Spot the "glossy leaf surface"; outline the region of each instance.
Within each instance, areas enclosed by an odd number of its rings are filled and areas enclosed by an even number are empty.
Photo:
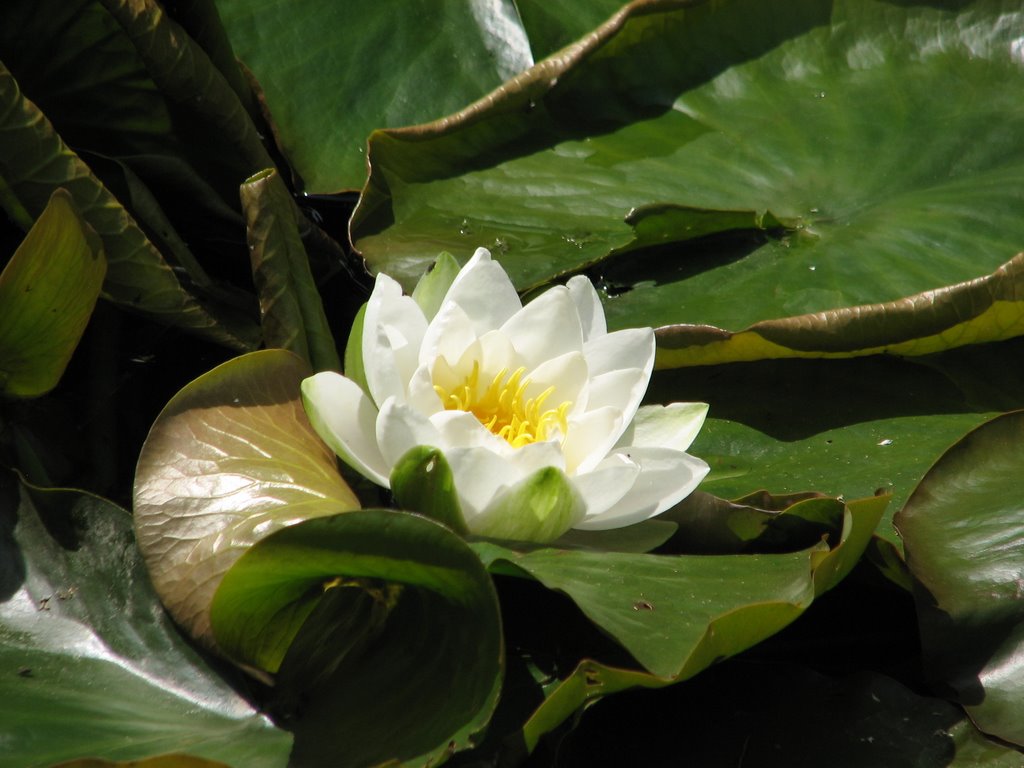
[[[303,410],[298,384],[311,372],[304,361],[284,350],[266,350],[231,360],[189,384],[170,401],[156,421],[143,448],[136,473],[134,508],[139,542],[158,593],[175,619],[196,637],[209,643],[209,606],[222,575],[249,546],[272,531],[314,517],[358,508],[359,502],[338,473],[334,454],[317,438]]]
[[[214,668],[180,637],[161,607],[134,542],[128,513],[98,498],[77,492],[19,489],[11,474],[4,475],[0,516],[0,739],[3,743],[0,764],[6,768],[44,767],[76,758],[141,759],[172,752],[184,752],[236,766],[283,768],[287,761],[292,737],[272,726],[222,678],[225,670]]]
[[[661,331],[664,364],[719,362],[789,354],[825,354],[833,350],[923,352],[1019,333],[1016,287],[1003,296],[979,287],[993,302],[987,310],[966,288],[887,304],[990,274],[1021,250],[1024,235],[1018,209],[1024,158],[1017,136],[1024,112],[1006,85],[1024,78],[1012,51],[1021,13],[1014,3],[943,3],[921,6],[866,0],[789,2],[783,10],[746,0],[721,3],[637,3],[576,45],[559,53],[464,112],[426,126],[375,132],[370,143],[371,175],[352,223],[353,239],[374,270],[385,270],[410,285],[439,249],[463,259],[479,244],[494,249],[522,289],[586,268],[607,290],[610,325],[698,325]],[[718,355],[709,326],[734,331],[782,317],[767,335],[732,336]]]
[[[458,110],[533,63],[528,43],[513,3],[503,0],[449,2],[441,4],[422,1],[382,5],[372,0],[351,0],[342,6],[326,0],[307,3],[299,13],[288,0],[273,0],[256,4],[239,0],[216,0],[236,52],[259,81],[266,101],[274,116],[279,141],[307,192],[320,193],[359,188],[366,179],[365,142],[373,128],[424,122]]]
[[[523,732],[527,748],[531,750],[542,734],[557,726],[591,699],[635,687],[660,687],[689,678],[713,664],[758,643],[792,622],[820,595],[842,580],[860,557],[884,509],[887,499],[868,499],[844,505],[830,499],[810,499],[797,504],[836,506],[843,525],[841,536],[832,540],[832,549],[820,543],[808,550],[778,554],[707,556],[651,555],[543,548],[519,552],[485,540],[472,545],[491,569],[500,572],[509,565],[532,576],[546,587],[566,594],[589,620],[619,643],[644,669],[632,669],[594,659],[583,660],[573,673],[552,684],[544,701],[525,724]]]
[[[940,458],[923,479],[895,521],[905,541],[908,565],[917,582],[915,592],[929,673],[950,688],[983,731],[1011,743],[1024,744],[1024,681],[1019,660],[1024,643],[1021,564],[1024,560],[1024,506],[1017,483],[1024,461],[1024,412],[1018,411],[995,418],[968,434]]]

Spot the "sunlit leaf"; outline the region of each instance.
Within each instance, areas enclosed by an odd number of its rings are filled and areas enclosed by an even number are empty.
[[[458,1],[439,4],[422,0],[386,6],[372,0],[349,0],[343,6],[327,0],[306,3],[300,14],[288,0],[273,0],[256,4],[240,0],[216,0],[236,53],[255,74],[276,123],[279,142],[308,192],[324,193],[361,187],[366,178],[365,139],[374,128],[424,122],[459,109],[532,64],[528,42],[511,3]]]
[[[99,236],[82,220],[67,191],[57,190],[0,276],[0,388],[5,394],[19,396],[38,396],[52,389],[61,377],[85,329],[97,300],[106,270],[106,264]]]
[[[663,367],[794,357],[842,357],[874,354],[923,355],[961,346],[1009,339],[1024,334],[1024,258],[1024,254],[1015,257],[990,275],[948,287],[942,287],[887,303],[845,308],[771,321],[764,321],[736,333],[701,325],[672,325],[658,329],[658,366]]]
[[[1015,261],[994,273],[1024,247],[1024,222],[1019,215],[1024,174],[1024,106],[1010,95],[1024,78],[1014,51],[1022,11],[1010,1],[909,5],[885,0],[799,1],[781,7],[749,0],[712,3],[637,2],[573,46],[549,58],[467,110],[428,125],[376,131],[370,140],[371,175],[352,222],[353,241],[371,265],[411,285],[437,251],[446,249],[463,261],[477,245],[492,248],[522,290],[585,269],[606,291],[610,327],[680,325],[661,333],[663,364],[692,364],[782,355],[882,350],[913,354],[1020,333]],[[776,318],[788,318],[757,333],[729,335],[705,326],[734,332]],[[885,305],[993,273],[987,281]]]
[[[854,499],[880,492],[893,494],[889,515],[899,509],[935,459],[964,434],[998,412],[1024,406],[1024,369],[1004,363],[1024,353],[1024,340],[1016,339],[995,344],[971,346],[911,360],[882,356],[845,360],[786,360],[680,369],[655,373],[647,396],[652,402],[699,401],[710,402],[710,416],[690,450],[708,461],[712,469],[701,490],[729,500],[763,489],[776,493],[820,492]],[[889,518],[877,530],[890,543],[900,546]]]
[[[503,563],[514,565],[549,588],[566,594],[594,623],[627,649],[644,669],[664,684],[686,679],[719,660],[755,644],[794,621],[816,597],[842,580],[859,558],[883,512],[887,499],[869,499],[846,506],[841,539],[805,550],[781,554],[737,555],[650,555],[541,548],[518,552],[487,541],[472,544],[484,561],[500,569]],[[588,697],[603,694],[602,683],[589,682],[579,690]],[[844,505],[834,500],[811,499],[797,504],[819,504]],[[614,690],[631,685],[634,678],[628,675],[629,682],[611,684]],[[573,700],[578,707],[585,700],[565,692]]]
[[[137,466],[133,503],[139,543],[158,593],[175,619],[195,636],[209,643],[209,606],[222,575],[249,546],[272,531],[315,516],[330,515],[359,507],[358,501],[338,473],[335,456],[316,436],[302,408],[299,384],[311,372],[305,361],[284,350],[265,350],[233,359],[189,384],[167,404],[149,433]]]
[[[0,742],[0,766],[45,768],[57,762],[79,758],[134,760],[175,752],[252,768],[284,768],[292,739],[261,716],[175,631],[152,589],[132,535],[130,515],[102,499],[71,491],[20,490],[6,474],[0,502]],[[197,760],[174,765],[209,765]],[[157,760],[144,766],[167,765]]]

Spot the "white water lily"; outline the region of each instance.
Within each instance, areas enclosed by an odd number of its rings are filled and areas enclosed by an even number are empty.
[[[663,512],[692,492],[708,472],[708,464],[685,453],[704,421],[708,406],[700,402],[639,407],[654,367],[655,341],[651,327],[607,332],[603,308],[589,279],[577,276],[523,306],[509,278],[485,249],[479,249],[462,269],[446,254],[408,297],[391,277],[379,274],[363,318],[361,355],[365,381],[361,383],[331,371],[304,380],[302,390],[307,412],[317,432],[340,457],[369,480],[387,488],[393,467],[414,447],[431,446],[441,450],[451,469],[458,501],[469,531],[480,535],[549,542],[571,528],[597,530],[631,525]]]

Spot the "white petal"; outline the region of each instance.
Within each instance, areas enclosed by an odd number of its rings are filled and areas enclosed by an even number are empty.
[[[501,490],[522,480],[506,460],[484,448],[457,448],[445,451],[445,457],[452,471],[456,490],[467,525],[473,529],[473,518],[481,514],[491,503]]]
[[[339,457],[365,477],[383,487],[389,487],[389,466],[384,460],[376,442],[375,427],[378,414],[376,406],[356,383],[335,372],[328,371],[319,373],[302,381],[301,388],[305,409],[312,425],[318,434]]]
[[[604,311],[597,292],[589,279],[581,275],[576,275],[565,284],[576,306],[580,318],[584,341],[605,335],[607,331]]]
[[[454,362],[443,356],[435,358],[432,362],[427,364],[431,366],[431,383],[438,386],[450,394],[463,386],[473,369],[474,364],[480,360],[482,353],[480,340],[474,340],[459,358],[455,358]]]
[[[443,409],[440,398],[434,389],[431,370],[426,366],[420,366],[413,375],[408,385],[407,404],[424,415],[429,416]]]
[[[438,431],[426,416],[405,404],[398,402],[396,398],[389,398],[382,406],[376,421],[376,437],[381,455],[389,468],[394,466],[404,454],[416,446],[431,446],[444,450],[445,446]]]
[[[584,347],[584,353],[592,376],[624,368],[636,368],[649,371],[653,369],[655,350],[655,338],[652,328],[632,328],[615,332],[589,340]]]
[[[417,366],[420,346],[428,324],[419,307],[411,297],[403,296],[399,284],[382,272],[377,276],[374,289],[367,304],[362,340],[363,364],[370,393],[376,403],[381,404],[389,397],[395,397],[404,402],[406,394],[405,387]]]
[[[489,252],[485,249],[480,248],[458,274],[444,299],[444,303],[454,302],[460,306],[471,320],[474,333],[479,335],[499,327],[522,308],[521,302],[515,289],[506,273],[499,264],[491,260]]]
[[[569,426],[562,448],[566,462],[567,472],[571,475],[589,472],[600,463],[615,444],[625,425],[621,412],[613,408],[608,407],[589,411],[570,417]]]
[[[509,372],[516,371],[524,362],[517,353],[506,335],[500,329],[483,334],[479,339],[480,351],[480,370],[493,376],[503,369]]]
[[[587,530],[600,530],[627,526],[647,519],[663,512],[676,504],[692,492],[709,471],[708,465],[703,461],[684,452],[661,448],[629,448],[616,450],[616,454],[621,454],[637,464],[641,471],[628,493],[613,507],[604,513],[587,517],[574,527]]]
[[[566,401],[573,403],[574,408],[570,411],[582,410],[586,402],[581,402],[588,380],[588,370],[582,353],[575,351],[545,361],[527,374],[530,383],[524,393],[527,398],[535,398],[552,386],[553,391],[544,402],[543,409],[556,408]]]
[[[586,503],[586,517],[598,516],[614,506],[632,487],[640,472],[640,466],[622,456],[614,455],[601,462],[593,471],[583,474],[578,474],[572,478],[574,485]]]
[[[544,467],[554,467],[565,471],[565,461],[563,453],[558,443],[551,441],[544,441],[525,445],[517,449],[513,448],[508,458],[509,462],[513,465],[516,476],[525,477]]]
[[[661,447],[684,451],[690,446],[704,423],[708,410],[708,405],[704,403],[672,403],[666,406],[652,405],[641,407],[637,412],[633,422],[620,439],[619,446]]]
[[[528,304],[504,324],[501,329],[508,336],[516,350],[522,357],[528,369],[534,368],[547,359],[583,349],[583,335],[575,304],[564,286],[555,286]]]
[[[419,365],[429,365],[436,357],[443,357],[450,361],[457,361],[477,337],[473,329],[473,323],[465,311],[459,304],[445,303],[427,328],[420,347],[418,361]]]
[[[458,410],[447,410],[438,412],[430,417],[431,422],[439,433],[441,442],[448,448],[485,448],[500,456],[506,457],[517,451],[507,441],[489,431],[472,413]]]
[[[627,368],[605,373],[595,377],[591,380],[588,390],[588,409],[608,406],[619,410],[623,415],[624,424],[628,424],[633,418],[647,389],[651,371],[634,368]]]

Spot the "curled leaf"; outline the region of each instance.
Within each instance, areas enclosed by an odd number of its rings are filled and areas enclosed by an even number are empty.
[[[168,403],[157,419],[143,447],[137,469],[134,493],[135,522],[139,543],[159,595],[174,618],[202,642],[213,643],[209,625],[209,606],[222,575],[248,547],[273,531],[316,516],[331,515],[358,508],[357,499],[338,473],[335,457],[313,432],[302,406],[298,384],[311,373],[306,363],[285,350],[265,350],[233,359],[189,384]]]

